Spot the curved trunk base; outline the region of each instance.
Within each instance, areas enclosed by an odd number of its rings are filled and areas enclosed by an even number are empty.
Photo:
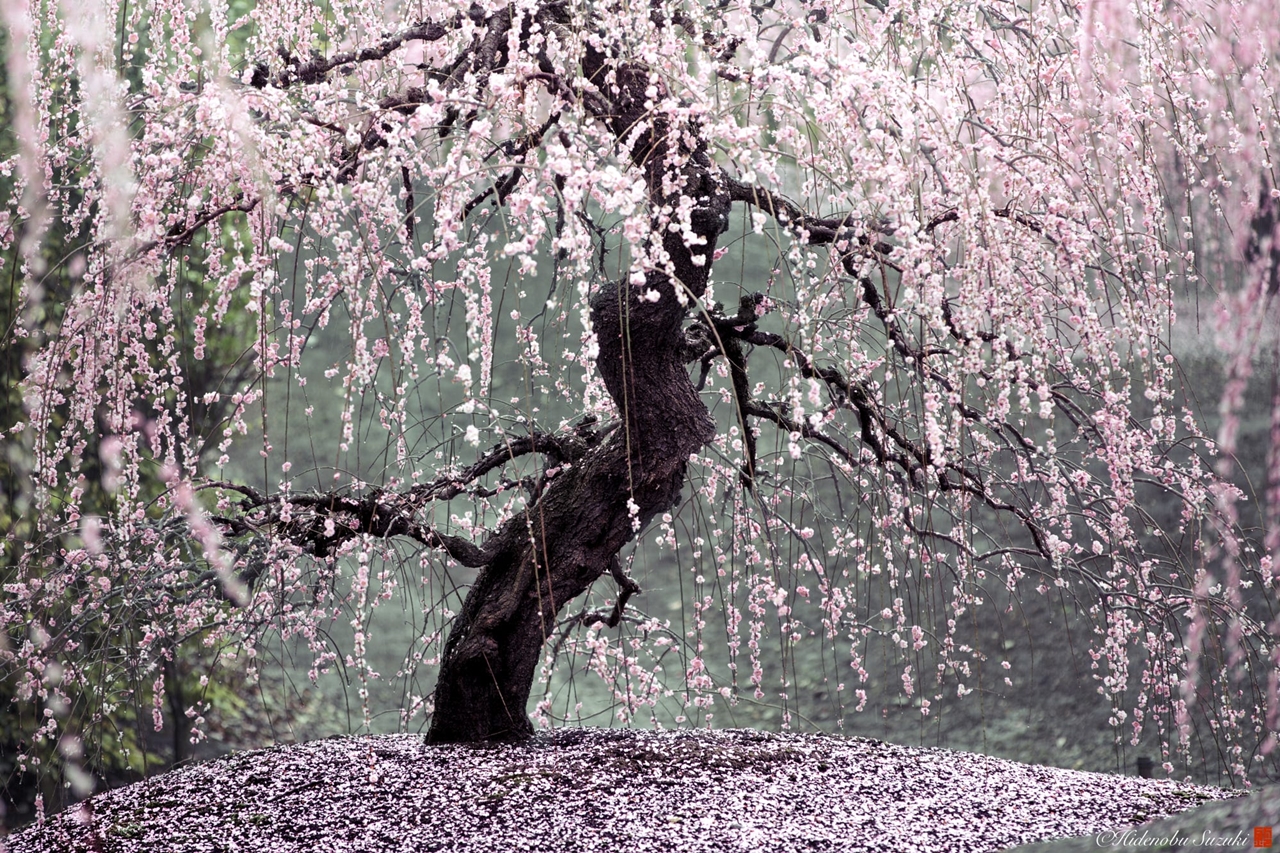
[[[636,535],[628,500],[637,502],[641,524],[677,503],[685,478],[685,461],[670,467],[666,474],[628,485],[625,442],[620,434],[559,477],[543,499],[505,525],[495,536],[508,545],[480,573],[450,631],[438,681],[428,742],[518,741],[534,734],[526,709],[545,643],[555,630],[559,611],[610,570],[619,550]]]

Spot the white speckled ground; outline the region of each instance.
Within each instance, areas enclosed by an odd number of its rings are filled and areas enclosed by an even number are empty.
[[[830,851],[990,851],[1037,840],[1094,833],[1172,814],[1234,793],[1215,788],[1026,765],[967,753],[892,745],[872,740],[737,731],[664,733],[569,728],[520,746],[428,746],[416,735],[338,738],[241,754],[182,769],[92,798],[92,821],[66,813],[7,839],[10,853],[57,851],[125,851],[325,853],[329,851]]]

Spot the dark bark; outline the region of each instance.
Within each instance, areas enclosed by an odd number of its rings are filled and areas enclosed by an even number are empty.
[[[620,412],[626,412],[625,426],[550,483],[540,500],[505,524],[485,546],[493,556],[477,578],[450,632],[435,693],[435,711],[429,737],[434,742],[520,739],[533,733],[525,709],[544,643],[556,624],[559,611],[610,570],[621,548],[636,536],[636,528],[677,503],[684,483],[689,456],[713,436],[713,422],[689,380],[681,348],[683,311],[675,302],[670,283],[650,279],[650,284],[667,288],[658,303],[640,302],[629,286],[615,283],[605,288],[592,303],[592,318],[600,343],[599,365]]]
[[[607,114],[598,114],[622,140],[638,125],[649,129],[638,136],[629,156],[645,174],[654,211],[682,195],[696,200],[690,223],[695,245],[654,222],[670,261],[667,271],[650,272],[640,288],[621,281],[606,285],[592,301],[591,314],[600,349],[598,367],[623,420],[620,428],[553,479],[535,503],[497,530],[482,549],[490,557],[470,591],[448,637],[435,692],[435,708],[428,739],[433,742],[518,740],[533,734],[526,707],[544,644],[556,625],[559,611],[615,566],[618,553],[652,517],[676,505],[684,484],[689,457],[714,436],[714,423],[688,376],[683,326],[694,299],[703,295],[717,238],[725,228],[731,199],[695,132],[682,134],[683,145],[668,145],[669,127],[644,109],[645,89],[661,82],[640,64],[610,65],[604,56],[590,51],[583,65],[587,76],[608,99]],[[677,193],[663,193],[664,175],[676,177]],[[656,302],[640,298],[648,291],[657,291]]]

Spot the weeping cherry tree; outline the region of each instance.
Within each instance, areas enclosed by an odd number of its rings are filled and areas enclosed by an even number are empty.
[[[860,710],[871,692],[900,691],[920,708],[1007,676],[1000,652],[965,640],[965,622],[996,600],[1068,597],[1087,621],[1091,675],[1120,738],[1159,737],[1167,769],[1197,748],[1216,749],[1239,778],[1269,749],[1277,705],[1274,561],[1280,537],[1280,437],[1273,441],[1262,539],[1244,535],[1229,453],[1241,401],[1262,386],[1250,367],[1276,343],[1278,24],[1251,0],[1152,4],[918,0],[719,0],[326,3],[4,1],[9,122],[1,160],[0,267],[15,299],[6,345],[21,353],[21,416],[4,426],[26,486],[29,523],[6,532],[0,658],[17,704],[35,710],[29,748],[90,744],[123,702],[152,703],[157,728],[165,722],[165,661],[193,640],[255,671],[266,638],[302,644],[318,673],[339,665],[368,689],[375,607],[396,600],[420,619],[402,720],[427,719],[432,742],[523,740],[560,715],[538,691],[561,665],[597,671],[614,697],[617,718],[645,723],[667,702],[689,726],[746,700],[799,701],[768,655],[797,643],[822,643],[839,660],[830,691]],[[1194,303],[1214,307],[1229,365],[1220,445],[1189,407],[1171,347]],[[636,567],[660,558],[680,566],[685,612],[675,625]],[[899,678],[880,685],[869,675],[869,649],[891,650]],[[172,723],[201,736],[200,702]]]

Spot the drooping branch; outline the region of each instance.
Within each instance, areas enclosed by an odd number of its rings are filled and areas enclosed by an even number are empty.
[[[824,444],[832,450],[848,464],[853,467],[863,464],[857,453],[803,421],[797,421],[780,412],[777,406],[750,400],[745,407],[745,414],[754,417],[769,421],[788,433],[794,433],[806,439]]]
[[[127,256],[115,264],[115,268],[122,268],[158,249],[171,251],[187,244],[202,229],[223,216],[235,212],[249,213],[256,209],[261,200],[259,197],[249,197],[239,194],[231,202],[197,213],[190,224],[175,225],[167,231],[163,237],[143,242],[128,252]]]
[[[851,382],[835,367],[815,367],[810,358],[779,337],[769,333],[757,332],[747,338],[748,342],[769,346],[787,353],[796,363],[803,377],[821,379],[833,393],[833,398],[837,405],[852,408],[857,412],[864,442],[871,446],[882,463],[891,462],[899,466],[910,479],[914,487],[920,486],[924,470],[932,467],[937,470],[938,487],[942,491],[955,491],[968,493],[993,510],[1012,513],[1032,537],[1038,552],[1051,564],[1055,561],[1042,527],[1028,510],[996,497],[981,475],[968,466],[950,459],[938,469],[928,446],[912,440],[890,421],[881,408],[874,403],[868,389],[863,384]],[[955,407],[970,426],[980,427],[987,423],[985,415],[972,407],[956,402]],[[898,451],[888,451],[879,440],[877,432],[889,438]],[[959,479],[947,475],[953,472]]]
[[[1030,511],[997,497],[979,474],[960,462],[948,460],[938,468],[928,446],[909,438],[874,401],[871,390],[863,384],[851,381],[836,367],[820,367],[805,353],[777,334],[758,330],[753,323],[746,323],[745,308],[738,317],[711,317],[716,350],[732,362],[734,348],[725,342],[741,340],[754,346],[770,348],[785,354],[804,378],[818,380],[825,384],[836,407],[852,410],[858,417],[861,439],[882,466],[893,465],[904,474],[911,489],[921,488],[926,469],[936,468],[938,488],[942,491],[966,492],[993,510],[1012,513],[1033,539],[1038,553],[1051,564],[1055,561],[1044,531]],[[863,463],[859,455],[809,424],[786,416],[779,406],[751,399],[743,408],[748,415],[772,422],[783,430],[826,445],[853,467]],[[970,406],[957,403],[957,408],[971,425],[980,426],[987,422],[982,413]],[[745,359],[743,380],[734,384],[745,384]]]

